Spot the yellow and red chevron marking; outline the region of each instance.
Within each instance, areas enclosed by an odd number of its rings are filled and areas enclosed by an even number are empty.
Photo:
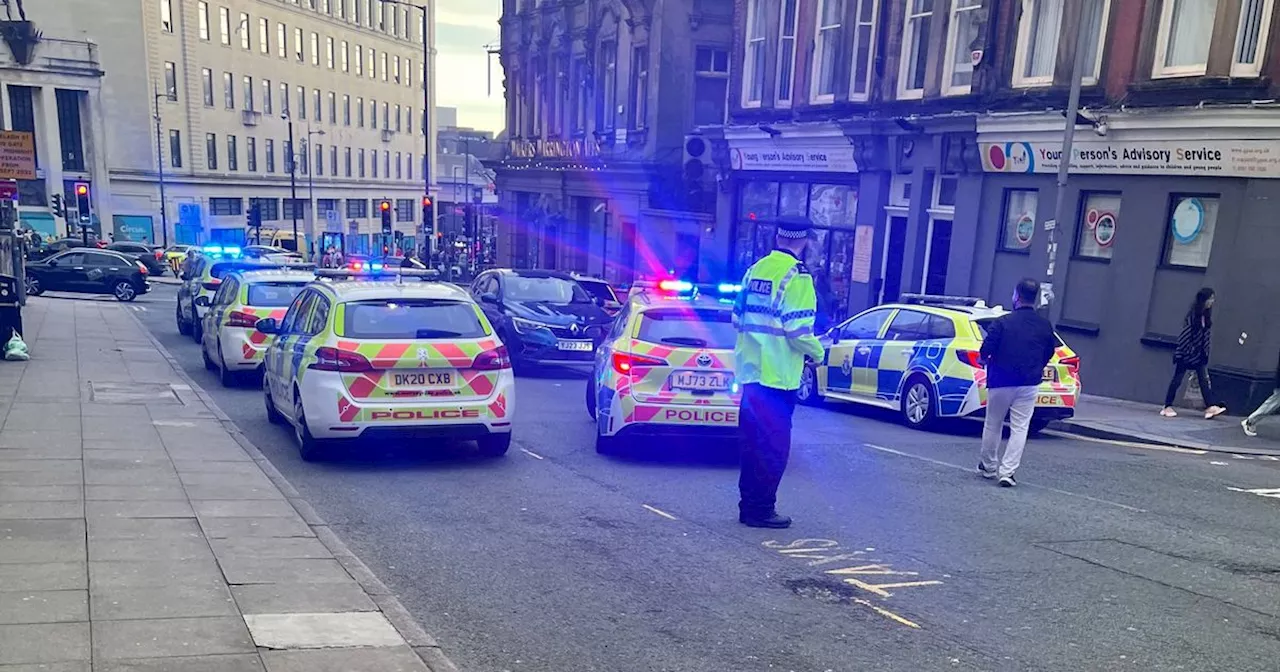
[[[505,394],[499,394],[496,400],[488,405],[488,409],[491,416],[495,418],[504,418],[506,415],[506,401]]]
[[[383,386],[387,373],[384,369],[365,372],[343,374],[343,379],[349,394],[356,399],[371,399],[392,398],[405,396],[406,392],[389,389]],[[440,390],[450,396],[488,397],[497,386],[496,372],[464,369],[457,371],[459,383],[456,391]]]
[[[339,420],[343,422],[353,422],[360,414],[360,409],[356,406],[348,399],[340,396],[338,402]]]

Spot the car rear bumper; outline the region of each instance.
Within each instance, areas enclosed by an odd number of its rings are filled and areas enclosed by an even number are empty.
[[[394,401],[386,399],[355,399],[346,390],[339,373],[309,370],[300,384],[307,423],[314,437],[322,439],[348,439],[387,436],[416,437],[476,436],[511,432],[514,413],[514,379],[510,372],[503,372],[491,393],[484,398],[463,400],[428,400],[421,398],[403,401]]]
[[[615,402],[616,406],[608,415],[608,420],[601,428],[601,434],[607,436],[624,435],[697,436],[708,437],[736,435],[739,421],[739,409],[737,405],[728,406],[673,404],[639,404],[627,399]]]

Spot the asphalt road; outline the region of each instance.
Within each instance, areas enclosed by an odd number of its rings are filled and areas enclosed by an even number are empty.
[[[175,332],[172,287],[161,287],[135,304],[135,313],[425,626],[462,670],[538,672],[953,670],[1275,670],[1280,652],[1280,499],[1249,491],[1280,488],[1280,464],[1049,437],[1030,443],[1016,490],[1000,489],[976,476],[977,426],[962,422],[939,434],[908,431],[879,410],[801,408],[796,415],[792,460],[780,494],[780,509],[797,520],[789,531],[747,529],[736,523],[736,471],[731,446],[661,444],[624,459],[595,455],[581,375],[562,369],[519,378],[515,446],[505,459],[481,459],[465,446],[424,446],[374,451],[319,465],[300,461],[289,431],[267,423],[257,388],[225,389],[202,367],[197,346]]]

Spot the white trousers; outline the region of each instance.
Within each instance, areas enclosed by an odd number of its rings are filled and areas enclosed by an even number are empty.
[[[987,469],[998,468],[998,476],[1012,476],[1019,467],[1035,405],[1038,390],[1037,386],[988,388],[986,414],[982,439],[981,462]],[[1010,418],[1011,433],[1002,459],[999,454],[1003,425],[1006,415]]]

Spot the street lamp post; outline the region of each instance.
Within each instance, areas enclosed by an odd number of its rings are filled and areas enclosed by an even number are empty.
[[[316,169],[313,165],[308,172],[308,191],[309,203],[311,210],[311,214],[308,220],[308,229],[307,234],[309,238],[315,238],[315,214],[316,210],[314,196],[313,176]],[[313,136],[324,136],[326,132],[322,129],[313,130],[308,123],[307,135],[303,142],[303,156],[307,156],[310,151],[310,138]],[[307,246],[306,258],[312,258],[310,245]],[[320,157],[321,162],[323,157]]]
[[[298,243],[298,222],[296,202],[297,198],[296,189],[296,171],[297,161],[292,120],[290,115],[288,111],[282,113],[282,118],[287,121],[288,129],[288,139],[289,147],[286,153],[289,160],[290,192],[290,196],[293,242],[295,247],[294,252],[299,251],[300,247]]]
[[[431,162],[431,143],[429,119],[431,114],[430,105],[429,89],[427,85],[427,78],[430,74],[430,53],[428,16],[429,8],[425,4],[421,5],[399,0],[383,0],[384,4],[396,5],[416,8],[422,12],[422,66],[424,74],[423,80],[420,84],[422,88],[423,104],[422,131],[424,138],[424,157],[422,170],[423,174],[424,196],[430,198]],[[432,222],[423,222],[424,234],[428,223],[431,227],[430,244],[429,252],[434,253],[437,239],[438,227],[435,217]]]
[[[162,245],[166,248],[168,247],[167,226],[167,217],[163,163],[164,161],[162,143],[161,121],[159,103],[162,96],[157,85],[153,83],[154,101],[155,108],[154,117],[157,148],[157,162],[159,181],[161,226],[162,236]]]

